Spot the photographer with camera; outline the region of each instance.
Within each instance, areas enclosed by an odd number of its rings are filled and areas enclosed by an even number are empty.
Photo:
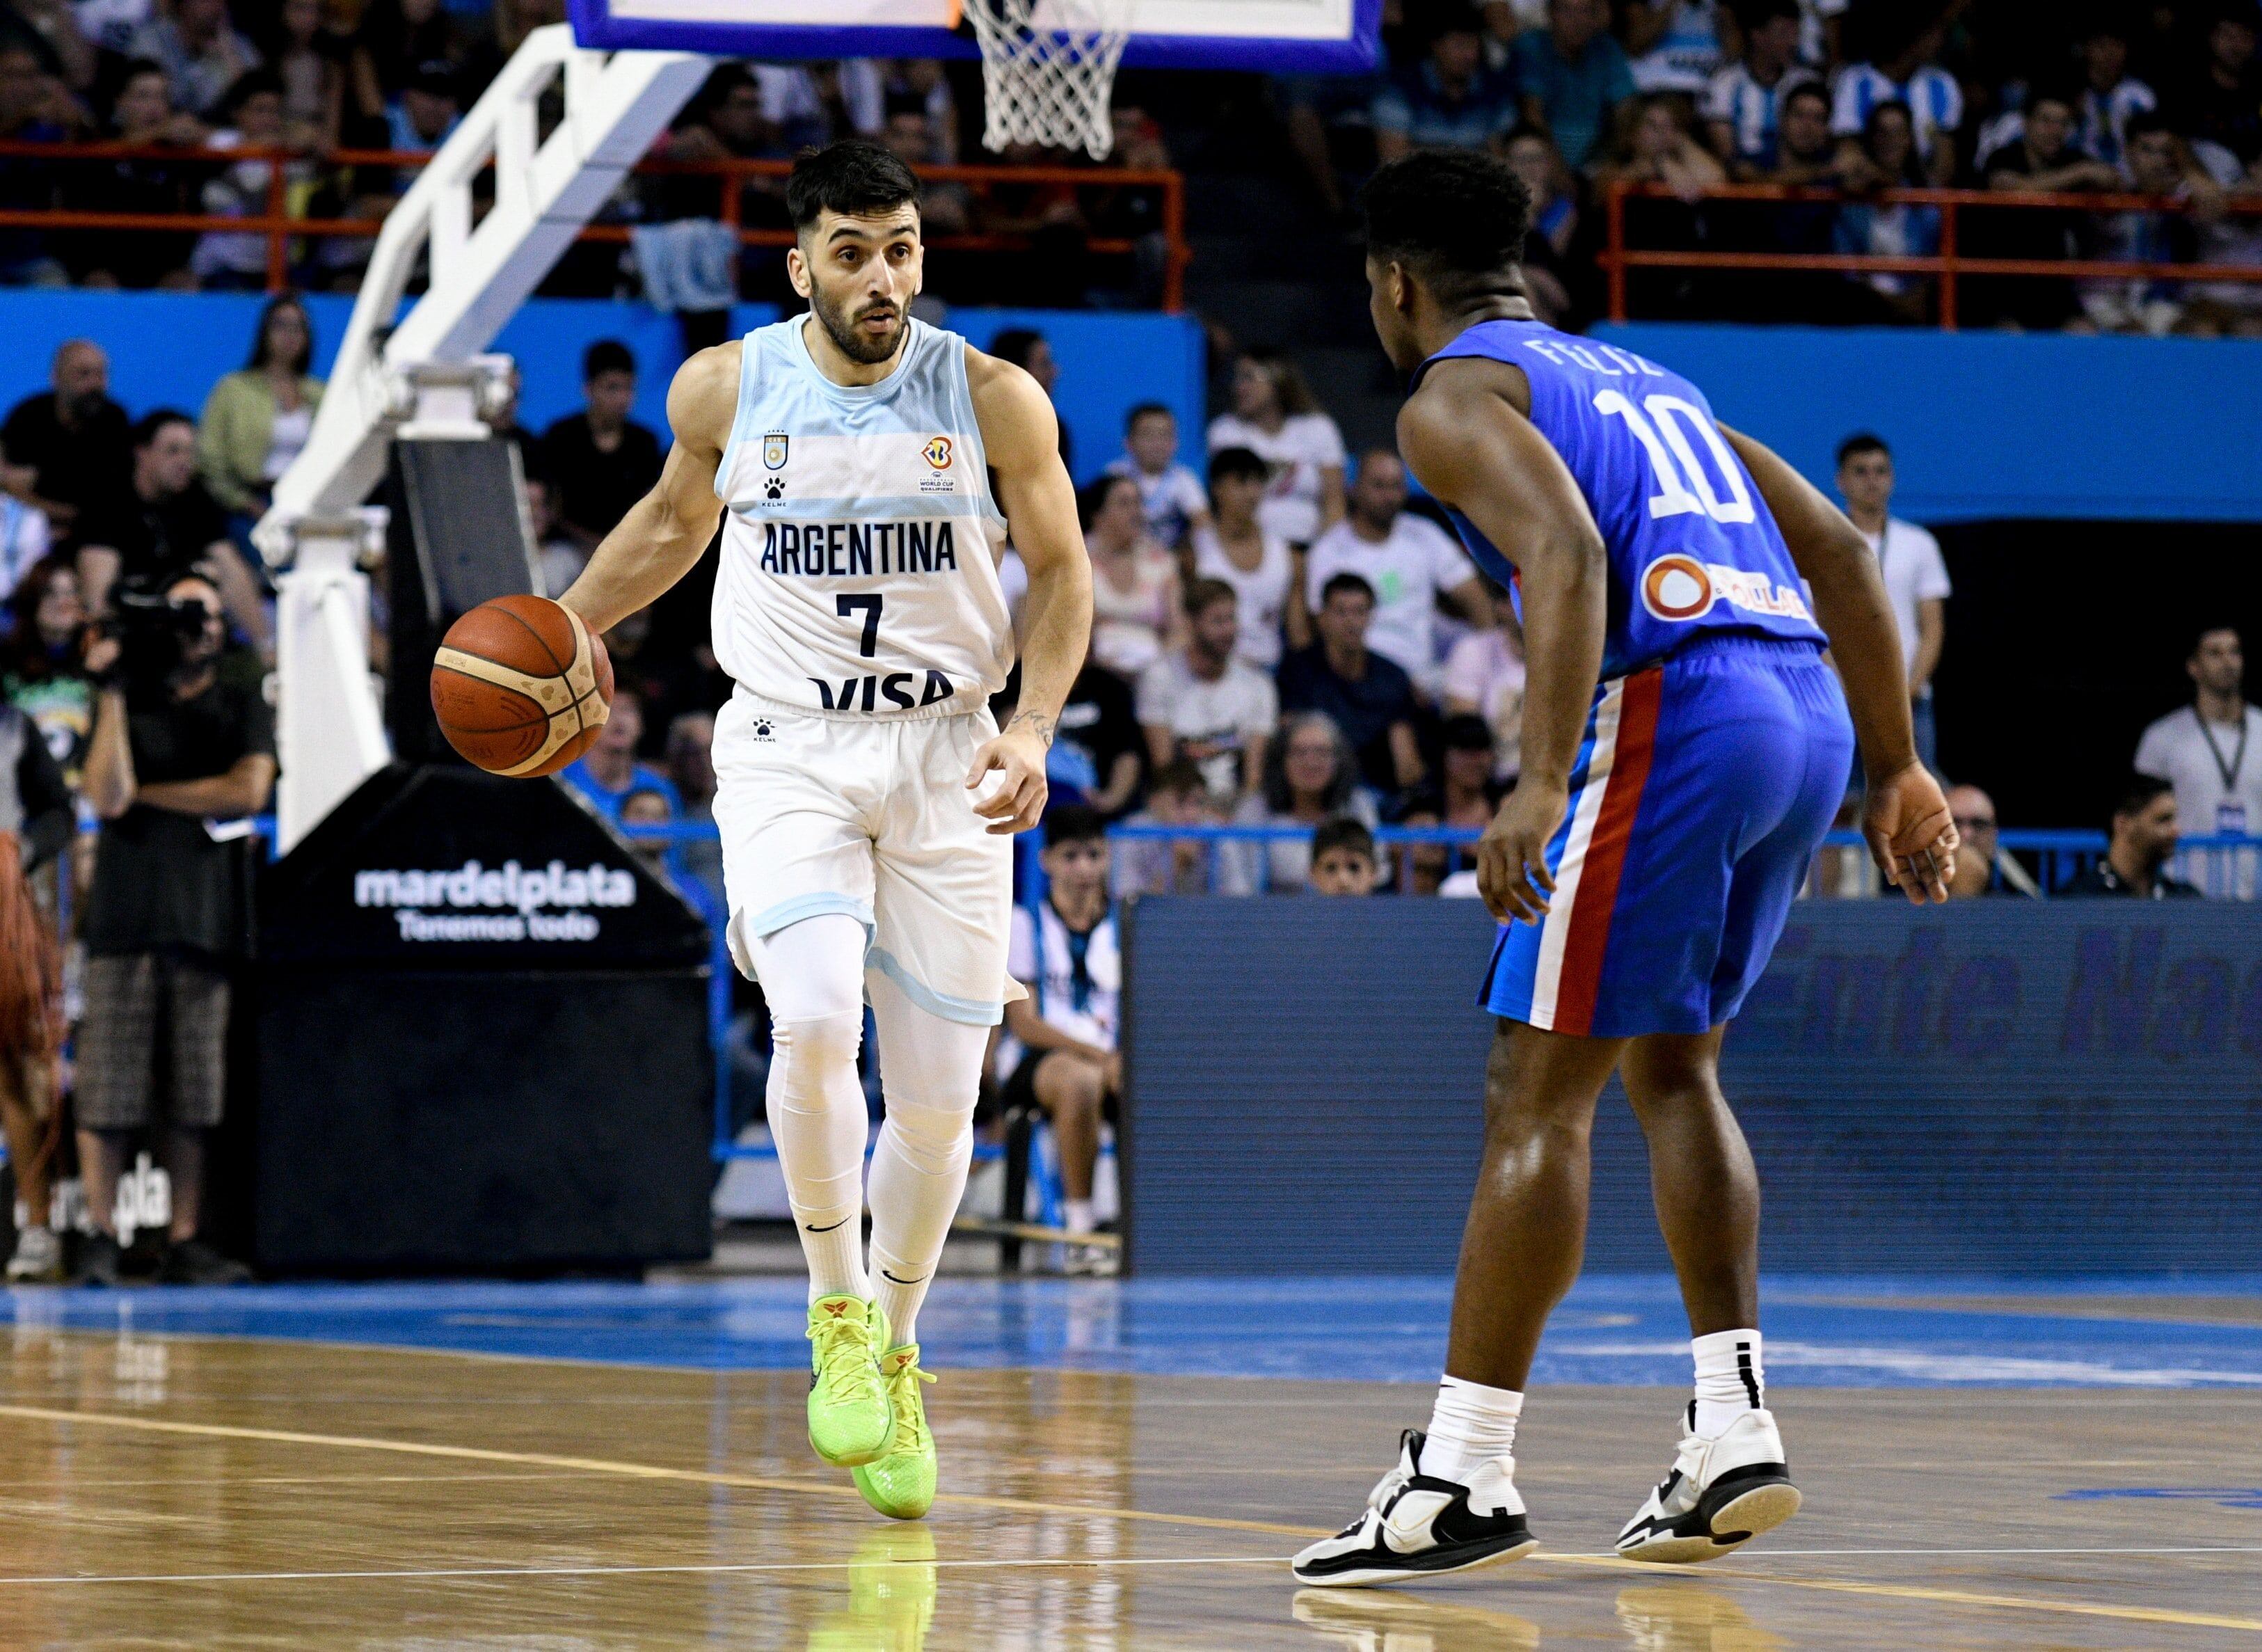
[[[86,655],[100,686],[84,773],[84,796],[102,823],[83,927],[87,959],[76,1095],[81,1159],[90,1213],[97,1230],[86,1245],[80,1273],[87,1283],[115,1284],[120,1263],[113,1213],[132,1133],[149,1128],[158,1093],[166,1096],[168,1129],[160,1150],[172,1187],[169,1243],[159,1276],[170,1283],[234,1283],[249,1276],[198,1237],[205,1135],[222,1116],[230,966],[244,956],[250,925],[247,833],[229,825],[265,807],[276,772],[272,718],[259,685],[220,670],[227,635],[219,587],[193,572],[156,586],[121,584],[113,596],[114,616]]]

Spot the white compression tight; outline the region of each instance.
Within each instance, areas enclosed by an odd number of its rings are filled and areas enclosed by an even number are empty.
[[[873,1158],[869,1201],[873,1210],[872,1278],[865,1274],[858,1217],[867,1112],[856,1066],[861,1028],[866,935],[861,923],[844,914],[822,914],[792,925],[748,946],[771,1012],[774,1049],[767,1098],[770,1128],[810,1273],[810,1296],[847,1293],[877,1299],[897,1345],[915,1340],[918,1315],[962,1194],[972,1152],[972,1116],[991,1028],[943,1019],[913,1005],[893,981],[875,972],[869,981],[888,1113]]]

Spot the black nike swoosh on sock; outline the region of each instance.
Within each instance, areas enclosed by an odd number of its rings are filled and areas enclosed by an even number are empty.
[[[902,1280],[883,1267],[880,1271],[882,1277],[896,1284],[907,1286],[919,1282],[923,1280]]]
[[[828,1232],[835,1230],[853,1218],[844,1218],[821,1228],[811,1224],[804,1224],[804,1230],[818,1233]]]

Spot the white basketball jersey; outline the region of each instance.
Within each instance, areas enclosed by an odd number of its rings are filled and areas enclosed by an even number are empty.
[[[812,362],[799,315],[746,335],[737,415],[717,474],[716,490],[726,507],[711,619],[717,660],[736,682],[758,696],[824,715],[887,718],[953,715],[974,711],[1002,687],[1014,660],[1011,620],[997,571],[1007,524],[989,490],[986,459],[968,386],[963,338],[912,320],[896,370],[871,386],[844,386],[829,380]]]

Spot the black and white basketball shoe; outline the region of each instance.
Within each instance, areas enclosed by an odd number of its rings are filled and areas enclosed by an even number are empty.
[[[1686,1431],[1674,1468],[1616,1540],[1617,1551],[1627,1558],[1668,1563],[1699,1562],[1729,1553],[1756,1536],[1785,1523],[1799,1511],[1803,1498],[1789,1477],[1782,1440],[1771,1412],[1762,1409],[1745,1412],[1716,1438],[1708,1439],[1695,1432],[1696,1406],[1692,1401],[1686,1415]]]
[[[1298,1580],[1311,1585],[1348,1587],[1406,1582],[1523,1557],[1538,1546],[1526,1525],[1524,1504],[1513,1485],[1513,1458],[1499,1458],[1478,1467],[1466,1484],[1427,1475],[1420,1469],[1425,1434],[1411,1428],[1403,1432],[1399,1464],[1376,1485],[1360,1515],[1337,1535],[1313,1544],[1296,1555],[1291,1566]]]

